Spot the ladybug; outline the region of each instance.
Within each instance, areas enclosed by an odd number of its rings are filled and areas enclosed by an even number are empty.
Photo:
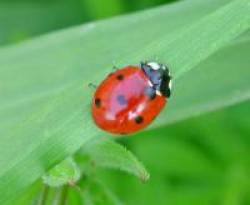
[[[108,132],[115,134],[120,134],[120,135],[133,133],[142,129],[149,125],[162,110],[170,96],[171,86],[171,77],[168,69],[165,65],[154,62],[143,62],[138,66],[128,65],[108,75],[97,88],[92,101],[92,116],[94,121],[98,127]]]

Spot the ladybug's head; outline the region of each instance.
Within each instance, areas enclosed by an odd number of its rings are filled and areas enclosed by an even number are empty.
[[[147,76],[156,92],[157,93],[166,97],[169,98],[171,93],[171,78],[169,70],[165,65],[157,63],[158,62],[142,62],[140,66],[141,66],[141,68]]]

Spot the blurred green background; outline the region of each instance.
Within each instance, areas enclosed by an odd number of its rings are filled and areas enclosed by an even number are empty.
[[[175,205],[191,204],[234,205],[245,205],[250,204],[250,121],[249,113],[250,101],[229,108],[184,121],[177,124],[148,132],[142,137],[141,135],[118,140],[123,144],[139,158],[148,169],[151,174],[151,179],[145,184],[141,183],[135,178],[126,174],[98,168],[97,174],[125,204],[134,205],[168,204]],[[0,0],[0,45],[5,46],[26,40],[32,37],[94,20],[136,11],[171,2],[167,0],[62,0],[10,0]]]
[[[0,31],[0,45],[4,45],[21,41],[39,35],[56,30],[80,24],[86,22],[109,17],[134,11],[140,10],[154,6],[164,4],[169,2],[172,0],[93,0],[22,0],[0,0],[0,20],[1,24]]]

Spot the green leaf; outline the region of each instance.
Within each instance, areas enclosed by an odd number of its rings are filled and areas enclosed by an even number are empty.
[[[142,180],[144,182],[148,180],[149,178],[149,174],[145,168],[137,159],[134,155],[123,146],[111,140],[103,139],[95,140],[92,142],[86,144],[83,148],[81,152],[81,155],[85,153],[89,154],[91,158],[97,166],[100,166],[108,168],[118,169],[127,172],[136,176]]]
[[[26,205],[35,204],[35,202],[38,202],[40,194],[40,192],[42,189],[42,184],[41,180],[38,180],[37,182],[33,184],[19,197],[11,204],[14,205]]]
[[[173,98],[170,99],[167,113],[160,116],[156,121],[160,125],[171,123],[194,116],[197,116],[205,112],[210,112],[214,110],[245,101],[250,98],[250,85],[248,76],[250,76],[248,54],[250,51],[250,37],[237,43],[230,45],[216,53],[208,59],[199,64],[196,69],[188,73],[179,79],[177,79],[173,94]]]
[[[79,169],[77,165],[73,159],[72,158],[68,158],[62,162],[51,169],[48,173],[43,176],[43,182],[49,186],[53,187],[57,187],[70,184],[75,184],[79,179],[81,174]]]
[[[249,98],[249,69],[246,69],[249,50],[249,40],[245,45],[237,44],[224,50],[223,57],[231,63],[231,55],[235,54],[234,48],[238,48],[236,62],[242,65],[236,69],[228,71],[225,67],[217,67],[214,71],[205,66],[200,66],[201,70],[193,68],[210,55],[229,44],[233,39],[250,29],[249,0],[219,1],[212,0],[210,1],[185,1],[175,4],[108,20],[96,22],[45,36],[26,43],[0,49],[0,123],[0,168],[0,204],[11,204],[15,197],[19,195],[50,168],[73,153],[89,140],[102,136],[105,133],[97,129],[91,119],[90,106],[92,92],[86,87],[89,82],[100,82],[111,69],[113,60],[117,61],[118,66],[137,63],[145,59],[151,59],[156,56],[170,67],[174,77],[174,86],[173,95],[168,107],[150,128],[155,128],[162,125],[226,106]],[[214,77],[217,81],[219,76],[223,79],[212,84]],[[231,82],[230,87],[227,82]]]
[[[82,204],[87,205],[121,205],[123,204],[112,191],[107,188],[104,184],[99,181],[95,180],[93,180],[88,182],[86,188],[81,190],[81,195],[84,203]]]

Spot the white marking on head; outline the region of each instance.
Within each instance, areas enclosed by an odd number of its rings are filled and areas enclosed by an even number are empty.
[[[161,67],[162,66],[158,63],[154,62],[148,62],[147,65],[149,66],[154,70],[159,70]]]
[[[168,84],[170,91],[172,88],[172,80],[170,78],[169,84],[169,86]]]
[[[166,66],[165,65],[161,65],[161,68],[164,70],[166,70]]]

